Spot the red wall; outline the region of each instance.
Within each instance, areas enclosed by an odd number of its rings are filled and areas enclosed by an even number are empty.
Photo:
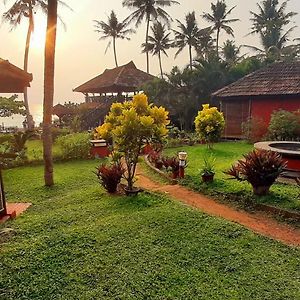
[[[265,99],[258,99],[252,100],[251,111],[252,118],[253,117],[258,117],[262,119],[268,124],[269,124],[272,112],[275,110],[283,109],[284,110],[291,111],[295,111],[299,109],[300,109],[300,96],[299,98],[287,99],[282,98],[280,99],[271,99],[273,98]]]

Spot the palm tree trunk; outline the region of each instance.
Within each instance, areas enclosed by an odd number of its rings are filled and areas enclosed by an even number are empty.
[[[218,28],[217,31],[216,48],[217,46],[216,52],[217,50],[217,58],[219,58],[219,40],[220,32],[220,28]]]
[[[27,72],[28,70],[28,63],[30,46],[31,36],[34,29],[34,22],[33,17],[32,4],[30,0],[29,2],[29,21],[27,33],[25,48],[24,59],[24,71]],[[33,129],[34,127],[33,119],[30,113],[28,98],[28,88],[26,87],[25,86],[23,96],[24,94],[24,104],[26,111],[26,115],[27,125],[28,129]]]
[[[190,68],[192,71],[192,47],[193,46],[189,45],[189,50],[190,64]]]
[[[148,45],[149,28],[150,26],[150,15],[148,15],[147,18],[146,36],[146,45]],[[147,73],[149,73],[149,53],[150,52],[146,51],[146,65]]]
[[[158,53],[159,64],[160,68],[161,77],[163,80],[163,75],[162,64],[160,50]]]
[[[113,39],[113,47],[115,62],[117,68],[118,66],[117,58],[116,49],[116,40],[114,36]]]
[[[57,14],[57,0],[48,0],[47,27],[45,50],[44,82],[44,86],[43,121],[43,145],[44,167],[44,178],[46,186],[51,186],[54,184],[53,175],[52,142],[52,134],[51,130],[52,122],[53,100],[54,92],[54,78],[55,56],[56,36]]]

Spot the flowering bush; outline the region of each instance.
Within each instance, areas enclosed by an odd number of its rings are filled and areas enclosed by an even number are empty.
[[[164,108],[148,104],[148,97],[144,94],[138,94],[133,97],[133,101],[126,101],[123,103],[113,103],[110,110],[109,114],[106,116],[104,124],[96,129],[96,137],[108,140],[113,139],[115,149],[123,154],[127,168],[126,172],[124,176],[127,181],[129,190],[133,190],[133,181],[136,169],[136,165],[138,161],[138,157],[144,144],[147,143],[159,142],[167,135],[168,131],[166,127],[169,123],[168,117],[168,113]]]
[[[194,121],[197,133],[198,133],[200,138],[206,142],[209,148],[211,148],[214,142],[218,141],[224,129],[225,123],[223,113],[219,112],[216,107],[209,107],[209,104],[204,104],[202,110],[198,112],[198,114]]]

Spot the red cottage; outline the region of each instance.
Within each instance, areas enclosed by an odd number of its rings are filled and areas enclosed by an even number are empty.
[[[281,109],[289,111],[295,111],[300,109],[300,62],[278,62],[250,74],[212,94],[214,98],[219,100],[226,122],[226,126],[224,135],[228,138],[243,138],[241,124],[254,116],[265,121],[267,127],[270,121],[270,118],[273,111]]]

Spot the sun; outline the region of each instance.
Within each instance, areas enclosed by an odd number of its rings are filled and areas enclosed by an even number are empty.
[[[45,45],[46,30],[46,26],[45,22],[37,22],[36,21],[35,26],[33,33],[31,37],[31,47],[37,50],[44,49]]]

